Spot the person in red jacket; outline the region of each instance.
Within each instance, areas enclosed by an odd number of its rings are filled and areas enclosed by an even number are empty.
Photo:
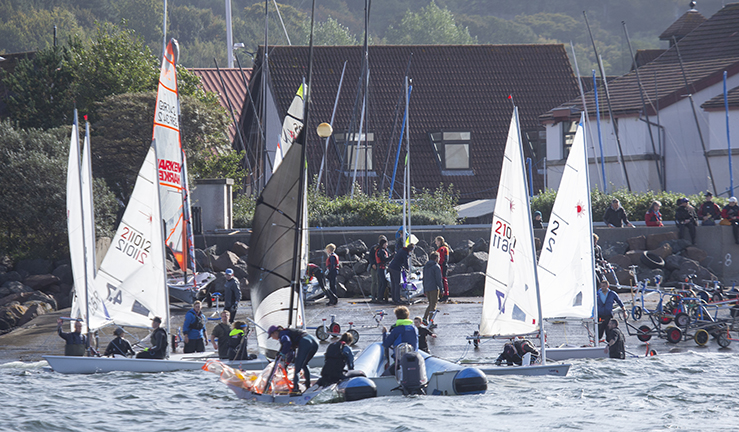
[[[439,264],[441,268],[443,285],[444,288],[441,294],[440,301],[448,300],[449,296],[449,290],[447,277],[448,265],[450,250],[449,246],[445,241],[444,237],[440,236],[435,237],[435,242],[437,247],[437,251],[436,251],[439,255]]]
[[[645,221],[647,226],[655,227],[659,227],[663,226],[662,220],[662,216],[659,210],[662,204],[658,201],[654,201],[650,207],[649,211],[645,214]]]

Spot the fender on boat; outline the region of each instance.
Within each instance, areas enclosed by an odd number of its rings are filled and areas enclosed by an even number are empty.
[[[361,376],[353,377],[341,382],[337,387],[338,393],[344,394],[344,401],[355,401],[369,398],[373,398],[377,396],[377,388],[374,382],[369,378]]]

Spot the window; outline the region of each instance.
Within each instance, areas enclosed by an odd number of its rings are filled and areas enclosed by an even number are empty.
[[[347,156],[344,170],[348,172],[353,172],[355,168],[355,163],[358,172],[371,171],[374,169],[373,164],[373,155],[374,133],[364,133],[360,136],[356,133],[349,134],[343,133],[333,135],[338,142],[343,142],[347,144]],[[357,146],[357,138],[359,138],[359,146]]]
[[[562,132],[563,130],[562,139],[563,148],[562,155],[562,160],[567,158],[574,139],[578,124],[577,121],[568,122],[570,121],[562,122]]]
[[[533,153],[534,166],[538,169],[540,174],[543,174],[544,161],[547,157],[546,146],[546,130],[534,130],[524,132],[524,137]]]
[[[429,136],[435,151],[437,158],[437,162],[443,171],[448,170],[470,170],[470,150],[471,132],[431,132]]]

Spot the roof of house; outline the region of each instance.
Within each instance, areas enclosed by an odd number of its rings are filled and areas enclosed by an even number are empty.
[[[664,49],[642,49],[637,51],[635,55],[635,61],[638,68],[649,63],[657,58],[661,55],[667,50]],[[632,65],[632,71],[633,69],[633,63]]]
[[[371,180],[387,188],[394,164],[404,107],[403,93],[404,77],[410,60],[409,76],[412,80],[409,121],[412,183],[414,187],[436,189],[440,183],[453,184],[462,194],[462,201],[494,197],[497,192],[500,169],[513,107],[509,95],[518,106],[522,131],[541,131],[538,116],[553,106],[578,94],[577,83],[562,45],[450,45],[391,46],[369,46],[370,81],[368,95],[368,119],[364,130],[374,133],[374,171],[378,176]],[[312,104],[309,131],[314,131],[317,123],[330,121],[344,62],[347,66],[334,123],[334,135],[347,131],[354,111],[363,55],[362,46],[315,47],[311,90]],[[273,93],[281,116],[286,112],[307,70],[308,47],[276,46],[270,48],[270,71]],[[428,133],[443,131],[471,131],[470,160],[471,170],[443,176]],[[326,174],[331,188],[340,180],[348,185],[348,176],[340,168],[339,159],[344,147],[332,144],[329,148]],[[315,133],[310,132],[308,148],[309,178],[318,173],[325,146]],[[259,69],[262,56],[260,48],[254,70]],[[542,177],[535,174],[535,187],[543,184]]]
[[[234,118],[238,121],[241,117],[242,110],[248,98],[247,93],[247,86],[252,74],[252,69],[243,69],[243,76],[240,68],[220,68],[220,75],[217,68],[191,68],[190,71],[200,78],[201,84],[204,90],[219,94],[219,100],[222,106],[230,113],[230,107],[232,107]],[[233,142],[236,138],[236,126],[232,123],[229,127],[229,139]]]
[[[641,67],[613,81],[609,81],[609,90],[612,108],[616,116],[636,115],[643,110],[636,74],[638,72],[642,81],[649,113],[654,115],[657,106],[661,109],[683,99],[686,94],[695,93],[722,80],[722,75],[725,70],[731,75],[739,73],[739,3],[727,5],[656,59]],[[578,97],[573,99],[541,116],[543,122],[556,121],[555,113],[571,107],[578,117],[582,105]],[[595,113],[593,92],[585,96],[589,112]],[[689,91],[686,90],[683,68],[689,85]],[[601,110],[605,112],[605,104],[601,104]]]
[[[678,40],[687,35],[707,20],[700,12],[695,9],[690,9],[664,31],[659,37],[660,40],[667,40],[672,41],[673,36]]]
[[[703,103],[700,107],[708,111],[725,110],[724,94],[722,93]],[[739,108],[739,87],[735,87],[727,91],[727,101],[730,108]]]

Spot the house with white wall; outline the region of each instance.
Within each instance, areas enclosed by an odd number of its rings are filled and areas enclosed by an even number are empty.
[[[585,95],[585,105],[590,121],[586,127],[587,133],[591,187],[609,191],[626,187],[634,191],[665,190],[689,194],[710,190],[715,194],[727,194],[730,182],[725,114],[723,110],[723,76],[726,71],[728,89],[732,89],[733,101],[730,111],[730,125],[739,130],[739,61],[739,3],[729,4],[703,23],[694,19],[697,12],[693,8],[675,23],[688,21],[699,24],[681,39],[673,38],[670,48],[654,60],[621,77],[608,81],[608,94],[611,108],[609,112],[605,88],[601,85],[597,90],[598,110],[595,103],[596,93],[592,90]],[[539,117],[546,129],[547,169],[547,187],[557,189],[577,122],[583,109],[582,98],[576,98],[551,110]],[[733,130],[731,144],[739,149],[739,133]],[[739,164],[734,164],[734,174],[739,174]],[[685,28],[674,24],[670,28]],[[597,125],[600,116],[600,135]]]

